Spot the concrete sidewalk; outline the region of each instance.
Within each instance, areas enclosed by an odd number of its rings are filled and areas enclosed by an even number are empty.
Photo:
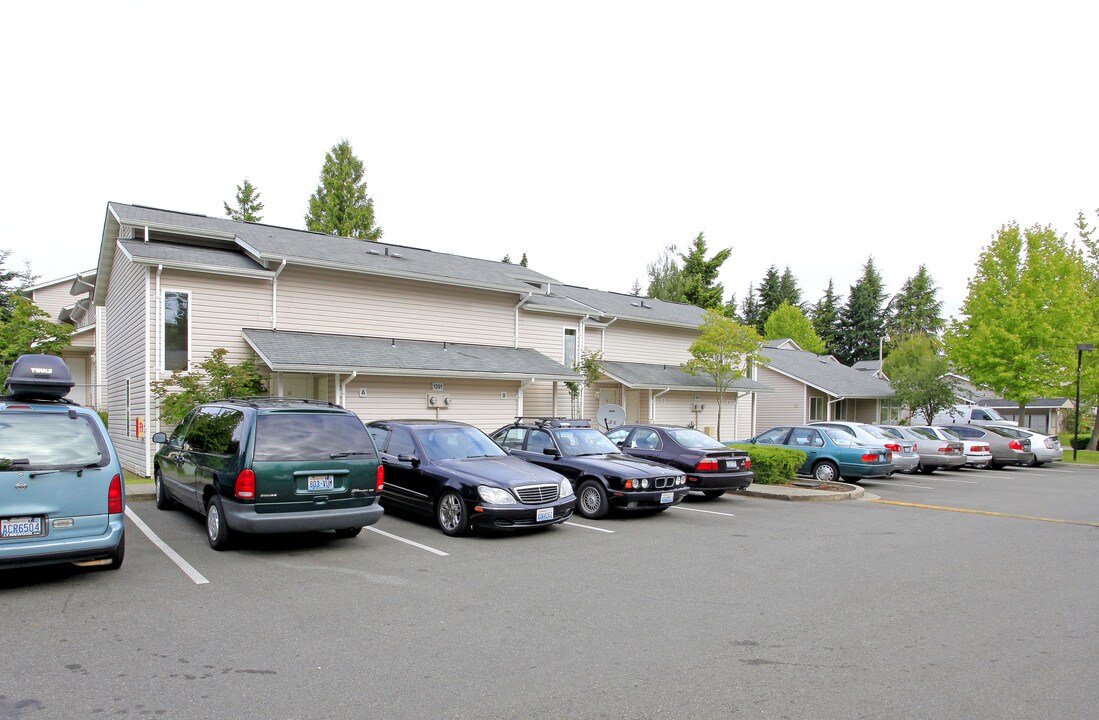
[[[738,493],[748,496],[793,501],[835,501],[861,498],[866,492],[863,488],[853,484],[835,482],[831,485],[841,485],[851,489],[844,491],[820,490],[803,487],[784,485],[752,484]]]

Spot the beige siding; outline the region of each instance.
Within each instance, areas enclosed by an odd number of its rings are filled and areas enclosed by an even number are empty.
[[[697,337],[697,331],[649,325],[620,320],[606,328],[603,343],[603,353],[606,360],[629,362],[672,364],[678,365],[690,359],[689,347]]]
[[[71,347],[83,349],[90,351],[94,350],[95,344],[95,336],[97,331],[95,328],[91,328],[77,334],[71,335]]]
[[[761,432],[778,425],[801,424],[805,422],[807,411],[807,396],[805,384],[765,367],[758,367],[756,381],[772,388],[773,392],[761,393],[758,401],[756,429]]]
[[[149,414],[145,404],[147,375],[146,342],[151,326],[147,288],[148,269],[131,263],[121,252],[117,252],[107,296],[104,329],[106,364],[107,401],[109,417],[109,433],[125,469],[142,475],[146,474],[146,442],[134,437],[134,419],[138,417],[148,418]],[[129,390],[129,401],[127,405],[127,382]]]
[[[717,433],[718,419],[718,406],[716,393],[697,393],[686,391],[673,391],[658,396],[659,391],[642,391],[643,401],[643,416],[647,410],[651,393],[655,413],[652,422],[686,426],[693,424],[696,428],[724,442],[750,437],[751,403],[750,396],[736,397],[736,393],[728,393],[721,409],[721,433]],[[696,413],[691,409],[696,402],[702,404],[703,409]]]
[[[52,321],[56,321],[58,314],[63,307],[73,304],[79,299],[69,293],[74,281],[70,279],[37,289],[32,292],[31,298],[35,305],[48,313]]]
[[[289,265],[280,275],[278,283],[278,329],[285,330],[360,335],[512,346],[514,341],[514,308],[519,296],[392,278],[385,278]]]
[[[542,313],[538,312],[520,312],[520,323],[519,346],[537,350],[555,362],[564,364],[564,329],[569,328],[580,331],[580,318],[574,316]],[[553,415],[553,382],[537,382],[525,389],[524,414],[531,416],[542,416],[547,417]],[[557,389],[557,416],[567,417],[571,415],[571,397],[563,382],[559,382]],[[591,347],[593,336],[598,339],[598,333],[588,329],[586,334],[585,347]],[[593,393],[589,389],[586,394]]]
[[[513,381],[476,380],[441,378],[394,378],[379,376],[358,376],[348,385],[346,406],[366,421],[402,418],[435,418],[465,422],[490,432],[512,421],[515,415],[518,383]],[[427,396],[451,397],[452,401],[448,408],[435,410],[428,407]],[[443,391],[432,391],[432,382],[442,382],[444,387]],[[359,396],[364,388],[367,394],[365,398]]]

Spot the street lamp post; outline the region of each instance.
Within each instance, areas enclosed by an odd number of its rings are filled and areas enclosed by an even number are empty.
[[[1082,356],[1084,351],[1093,351],[1096,345],[1090,344],[1077,344],[1078,356],[1076,387],[1075,419],[1074,428],[1073,453],[1073,462],[1076,462],[1077,456],[1077,448],[1079,436],[1080,395]]]

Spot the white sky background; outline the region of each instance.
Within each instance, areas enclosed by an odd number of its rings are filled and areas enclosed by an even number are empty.
[[[245,176],[261,190],[265,223],[300,228],[327,150],[344,137],[365,163],[368,188],[387,242],[498,260],[527,252],[531,267],[569,284],[625,292],[669,242],[684,248],[702,230],[712,250],[734,248],[720,279],[742,301],[749,281],[757,285],[769,265],[792,267],[807,302],[817,301],[831,276],[843,296],[873,253],[891,295],[925,262],[951,315],[961,304],[979,252],[1003,223],[1048,224],[1073,237],[1077,211],[1099,208],[1099,133],[1097,103],[1099,3],[966,2],[460,3],[21,3],[5,8],[0,47],[3,68],[0,248],[12,249],[9,268],[28,260],[44,281],[94,267],[108,200],[220,216]]]

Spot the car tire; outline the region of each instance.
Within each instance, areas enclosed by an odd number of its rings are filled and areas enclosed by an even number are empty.
[[[994,470],[1002,470],[1006,465],[990,462],[987,468]]]
[[[206,512],[207,539],[212,549],[219,551],[227,550],[231,544],[231,531],[225,521],[225,515],[220,497],[213,495],[207,505]]]
[[[725,494],[726,490],[705,490],[702,494],[709,499],[715,499]]]
[[[812,475],[814,479],[819,482],[835,482],[840,480],[840,476],[838,468],[835,464],[827,460],[823,460],[812,467]]]
[[[155,503],[158,510],[169,510],[173,508],[175,503],[169,494],[164,485],[160,470],[156,469],[154,473]]]
[[[577,500],[576,510],[584,517],[590,519],[598,519],[604,517],[609,509],[609,501],[603,485],[598,480],[587,480],[582,482],[576,492]]]
[[[335,532],[336,537],[342,539],[349,539],[357,536],[361,533],[362,527],[354,527],[352,528],[344,528],[336,529]]]
[[[1046,463],[1043,461],[1039,461],[1035,460],[1030,462],[1028,466],[1031,467],[1040,467],[1044,465]]]
[[[110,562],[103,567],[108,570],[117,570],[122,566],[125,554],[125,534],[123,531],[119,543],[109,558]]]
[[[919,467],[919,471],[924,474],[931,474],[938,468],[934,467],[921,465]]]
[[[453,491],[445,491],[436,504],[436,520],[441,530],[448,536],[460,536],[468,530],[469,524],[468,511],[464,501],[459,494]]]

